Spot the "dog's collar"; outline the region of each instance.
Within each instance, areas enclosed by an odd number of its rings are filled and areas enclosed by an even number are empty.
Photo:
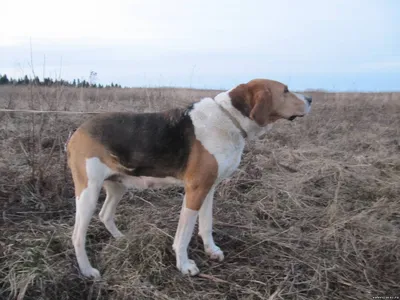
[[[246,132],[242,127],[238,121],[231,115],[229,111],[220,104],[219,103],[215,101],[216,104],[220,107],[223,112],[232,122],[239,131],[243,138],[247,138],[247,136],[248,136]]]

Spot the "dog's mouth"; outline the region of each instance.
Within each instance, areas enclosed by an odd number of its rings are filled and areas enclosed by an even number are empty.
[[[289,117],[288,120],[291,121],[292,121],[298,117],[304,117],[304,115],[293,115]]]

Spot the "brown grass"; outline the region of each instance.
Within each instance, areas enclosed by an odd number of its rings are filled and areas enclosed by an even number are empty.
[[[191,278],[183,276],[176,270],[171,241],[177,225],[183,190],[178,188],[159,191],[129,192],[120,205],[116,222],[127,238],[118,241],[112,238],[95,215],[89,228],[87,248],[91,262],[102,272],[102,281],[96,282],[80,277],[70,237],[74,220],[73,189],[69,172],[66,168],[63,147],[69,132],[82,122],[84,115],[0,113],[0,204],[2,208],[0,223],[0,298],[7,299],[278,299],[372,299],[376,297],[400,297],[400,156],[400,95],[395,93],[360,94],[345,93],[339,94],[318,92],[313,95],[315,100],[313,111],[308,117],[291,122],[279,121],[265,138],[248,144],[239,170],[233,178],[222,183],[217,190],[214,212],[216,241],[226,253],[226,260],[220,264],[206,259],[200,238],[194,237],[189,248],[190,255],[199,265],[202,276]],[[218,92],[181,89],[125,89],[94,90],[90,89],[21,87],[0,87],[0,108],[19,108],[83,111],[109,111],[122,110],[149,111],[184,105],[205,96],[213,96]]]

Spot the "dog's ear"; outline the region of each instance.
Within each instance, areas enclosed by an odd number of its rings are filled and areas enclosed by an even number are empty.
[[[232,105],[245,116],[249,117],[251,110],[251,105],[250,101],[251,97],[249,90],[246,84],[241,84],[239,85],[229,92],[229,97],[230,95]]]
[[[265,126],[268,120],[269,115],[270,113],[272,102],[272,95],[269,89],[264,89],[258,91],[254,93],[252,101],[253,106],[250,113],[249,117],[253,120],[260,126]]]

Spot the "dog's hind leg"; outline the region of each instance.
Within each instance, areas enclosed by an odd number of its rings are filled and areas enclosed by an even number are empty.
[[[76,217],[74,230],[72,238],[79,267],[84,276],[97,278],[101,275],[98,270],[92,267],[88,259],[85,247],[87,230],[92,216],[94,212],[100,191],[104,180],[110,172],[107,166],[102,163],[97,157],[94,158],[86,159],[86,170],[81,169],[77,171],[73,177],[77,196],[76,199]],[[82,178],[86,179],[86,184],[79,181]],[[81,176],[85,172],[85,176]]]
[[[91,266],[85,249],[86,237],[88,226],[95,209],[101,187],[101,184],[95,183],[89,183],[87,188],[83,190],[80,196],[77,200],[77,218],[75,225],[73,241],[74,246],[77,260],[81,271],[84,276],[91,277],[100,277],[99,271]]]
[[[109,181],[104,181],[104,187],[107,194],[106,199],[101,210],[99,214],[100,219],[111,234],[116,238],[123,237],[123,235],[118,229],[115,224],[114,217],[116,210],[118,204],[125,192],[127,188],[122,184],[117,182]]]

